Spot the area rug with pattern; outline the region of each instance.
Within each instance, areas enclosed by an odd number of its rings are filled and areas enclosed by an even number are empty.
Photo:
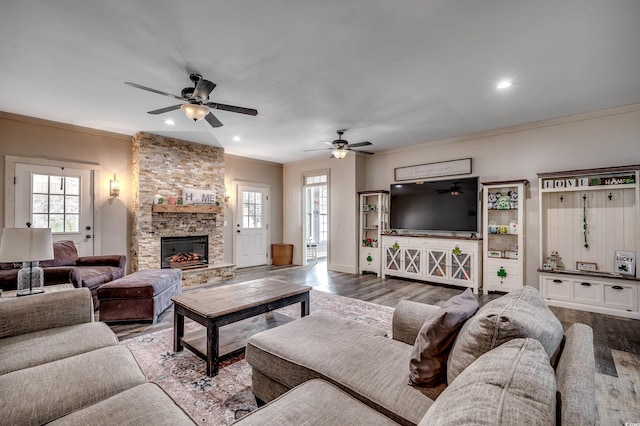
[[[149,380],[159,385],[199,424],[214,425],[227,425],[256,408],[256,402],[251,390],[251,367],[245,362],[243,353],[222,361],[218,375],[214,377],[206,377],[204,361],[186,349],[180,352],[173,352],[173,329],[166,329],[121,341],[121,344],[129,348]],[[391,335],[391,323],[393,308],[313,290],[310,293],[310,312],[327,312],[337,316],[383,328]],[[297,318],[301,317],[299,304],[280,309],[276,312]],[[192,331],[201,326],[189,320],[185,325],[185,332]]]

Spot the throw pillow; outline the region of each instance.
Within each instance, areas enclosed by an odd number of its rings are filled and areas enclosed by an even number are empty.
[[[460,425],[553,425],[556,421],[556,383],[554,371],[549,362],[548,355],[540,342],[533,338],[512,340],[481,356],[459,375],[434,402],[417,426]]]
[[[46,260],[40,262],[40,266],[44,267],[65,266],[71,266],[75,265],[78,258],[78,254],[77,249],[73,241],[67,240],[53,242],[54,259]]]
[[[530,337],[540,341],[549,357],[554,353],[562,340],[563,334],[563,328],[561,323],[549,309],[544,299],[538,290],[529,286],[520,289],[507,294],[484,305],[461,329],[450,353],[447,368],[447,377],[448,383],[452,383],[457,376],[474,361],[483,354],[512,339]]]
[[[426,320],[416,338],[414,345],[410,362],[410,382],[415,385],[430,387],[437,386],[445,382],[447,358],[452,344],[460,328],[478,309],[478,304],[470,288],[466,291],[449,299],[434,316]]]

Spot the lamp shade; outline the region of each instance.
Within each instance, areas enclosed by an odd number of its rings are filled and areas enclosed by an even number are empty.
[[[180,107],[187,117],[195,121],[199,120],[205,117],[209,113],[209,109],[206,105],[192,104],[184,104]]]
[[[0,262],[18,262],[48,260],[54,258],[51,228],[5,228],[2,233],[2,238],[0,244]]]

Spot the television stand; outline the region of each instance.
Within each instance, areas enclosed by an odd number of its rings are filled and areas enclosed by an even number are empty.
[[[388,275],[470,288],[477,294],[482,286],[482,275],[481,258],[482,240],[475,238],[456,237],[425,235],[387,235],[382,236],[383,263],[382,274],[383,279]]]

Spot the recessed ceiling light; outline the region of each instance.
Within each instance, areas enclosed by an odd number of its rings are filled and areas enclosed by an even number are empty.
[[[503,80],[498,83],[496,87],[498,89],[505,89],[511,87],[512,85],[511,81],[507,80]]]
[[[242,140],[241,139],[240,137],[236,135],[237,136],[233,136],[233,138],[232,138],[234,142],[238,142]]]
[[[174,125],[175,123],[176,122],[172,119],[168,118],[169,119],[165,119],[164,122],[167,125]]]

